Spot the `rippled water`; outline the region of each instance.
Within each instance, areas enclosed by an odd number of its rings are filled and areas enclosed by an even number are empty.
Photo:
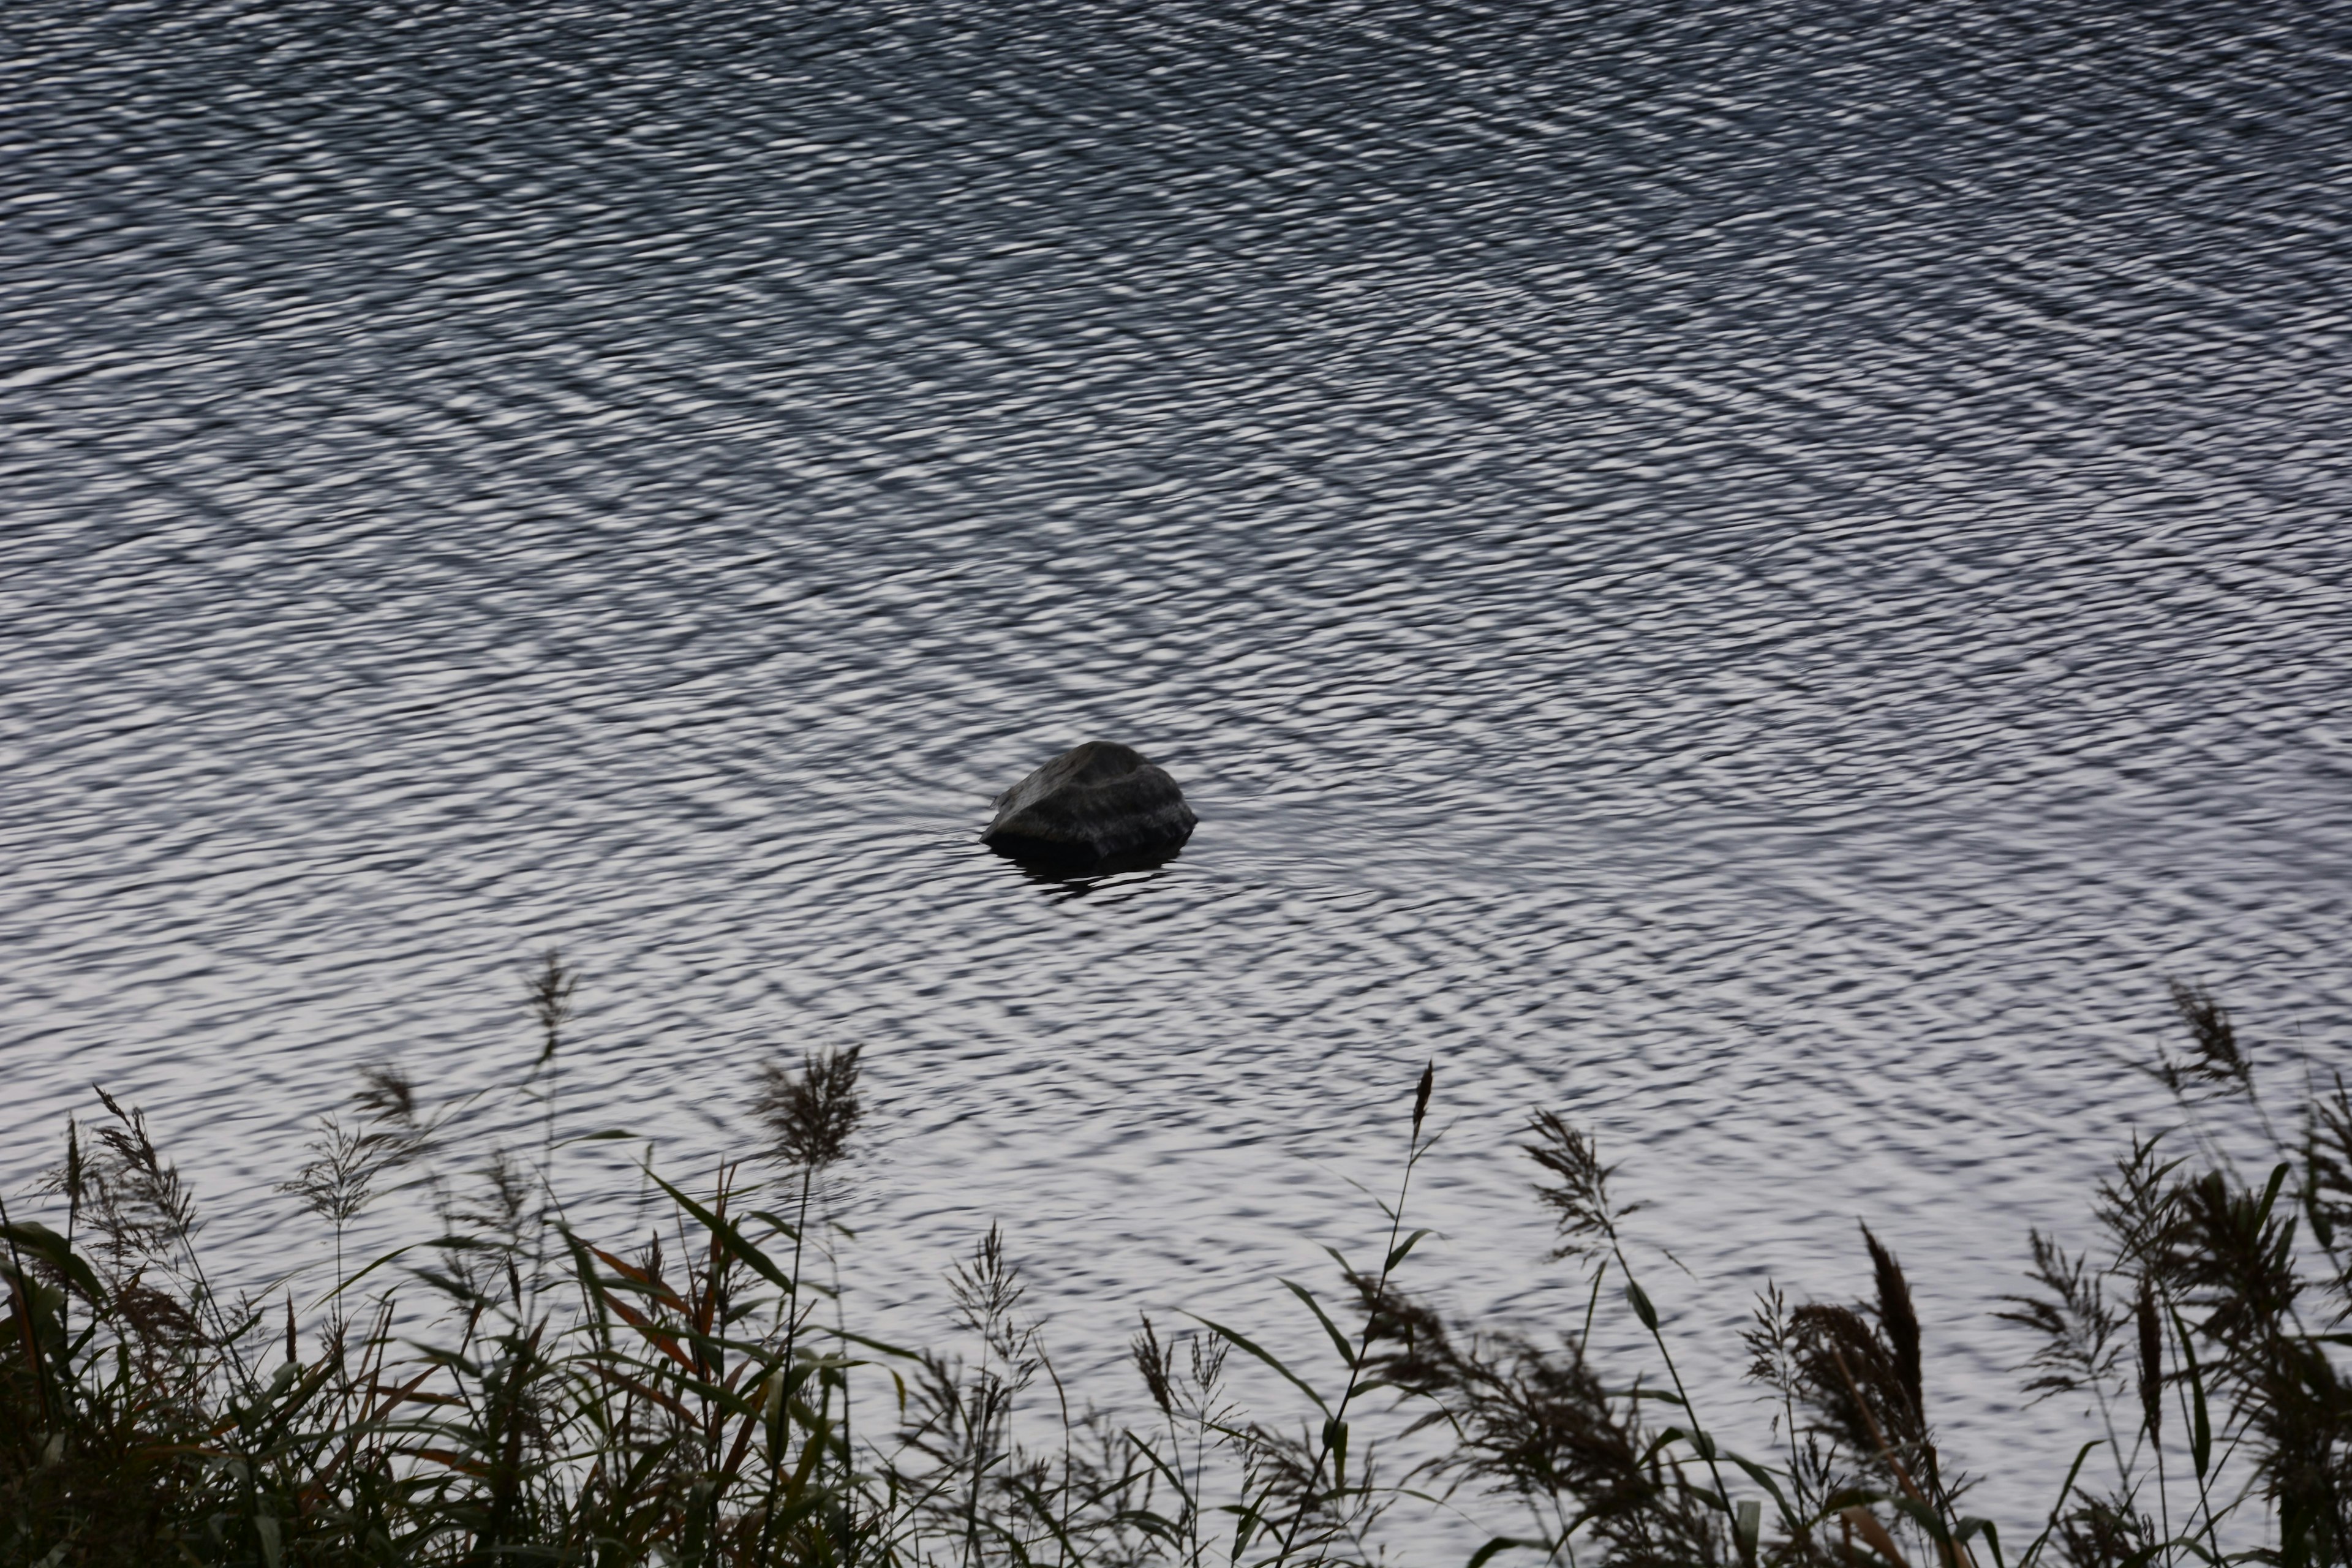
[[[5,1184],[20,1192],[92,1079],[144,1102],[206,1194],[221,1243],[263,1255],[304,1130],[371,1057],[395,1055],[449,1093],[510,1080],[526,1053],[517,971],[555,943],[590,975],[562,1085],[566,1117],[656,1135],[671,1167],[700,1169],[740,1130],[751,1064],[818,1038],[866,1041],[879,1115],[853,1199],[852,1274],[872,1309],[935,1326],[937,1268],[1001,1215],[1083,1387],[1126,1399],[1115,1357],[1138,1305],[1285,1320],[1273,1279],[1370,1230],[1349,1178],[1385,1181],[1425,1057],[1453,1131],[1425,1190],[1448,1240],[1423,1279],[1540,1325],[1569,1298],[1506,1144],[1526,1106],[1558,1103],[1597,1126],[1696,1283],[1662,1284],[1702,1365],[1729,1366],[1748,1288],[1858,1289],[1857,1216],[1894,1239],[1927,1303],[1932,1383],[1955,1447],[2004,1465],[2015,1343],[1984,1319],[2037,1222],[2083,1234],[2088,1177],[2160,1104],[2126,1066],[2160,1030],[2165,973],[2210,980],[2272,1052],[2347,1059],[2352,552],[2347,546],[2352,36],[2343,7],[888,4],[95,5],[17,3],[0,81],[0,377],[6,437],[0,587]],[[1088,887],[1036,882],[976,846],[988,795],[1068,742],[1133,742],[1186,783],[1202,826],[1167,869]]]

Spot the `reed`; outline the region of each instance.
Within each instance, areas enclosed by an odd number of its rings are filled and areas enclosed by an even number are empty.
[[[468,1180],[450,1172],[449,1119],[391,1066],[368,1067],[348,1113],[325,1119],[285,1188],[317,1218],[331,1286],[300,1307],[289,1282],[224,1295],[206,1274],[197,1205],[142,1111],[100,1093],[98,1117],[69,1122],[38,1220],[0,1211],[0,1565],[640,1564],[1263,1568],[1398,1561],[1402,1505],[1490,1521],[1468,1568],[1492,1562],[1973,1568],[2352,1561],[2352,1386],[2341,1369],[2352,1306],[2352,1100],[2341,1079],[2297,1085],[2293,1116],[2274,1116],[2253,1049],[2209,993],[2174,987],[2186,1047],[2150,1065],[2182,1111],[2178,1129],[2133,1142],[2092,1198],[2099,1239],[2082,1252],[2029,1237],[2025,1289],[1996,1305],[2020,1335],[2028,1392],[2088,1401],[2096,1423],[2031,1540],[2011,1553],[1931,1425],[1932,1364],[1896,1250],[1863,1227],[1859,1300],[1792,1302],[1768,1288],[1748,1331],[1745,1387],[1692,1388],[1642,1273],[1656,1247],[1591,1133],[1554,1111],[1533,1113],[1521,1143],[1565,1258],[1583,1270],[1579,1313],[1550,1341],[1450,1317],[1413,1288],[1412,1177],[1433,1146],[1434,1064],[1398,1098],[1398,1183],[1379,1208],[1379,1257],[1334,1256],[1338,1292],[1280,1280],[1323,1352],[1301,1363],[1236,1327],[1202,1319],[1168,1337],[1146,1316],[1132,1343],[1139,1420],[1073,1405],[1000,1229],[947,1273],[961,1346],[908,1351],[858,1331],[828,1279],[838,1266],[826,1193],[865,1125],[857,1049],[823,1050],[764,1069],[753,1101],[764,1143],[689,1191],[646,1170],[668,1211],[662,1229],[632,1244],[587,1234],[566,1218],[557,1080],[577,977],[551,954],[525,989],[538,1047],[522,1080],[545,1103],[537,1157],[499,1152]],[[349,1229],[394,1186],[421,1195],[433,1223],[411,1246],[349,1267]],[[1747,1404],[1761,1394],[1779,1409],[1771,1447],[1741,1453],[1709,1426],[1700,1397]],[[2273,1157],[2248,1175],[2206,1129],[2218,1104],[2250,1110]],[[1642,1331],[1646,1367],[1596,1352],[1596,1319],[1622,1309]],[[1287,1415],[1253,1416],[1235,1398],[1230,1371],[1247,1363],[1289,1401]]]

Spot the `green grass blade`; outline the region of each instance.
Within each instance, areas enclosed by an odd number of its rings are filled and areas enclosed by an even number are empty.
[[[733,1224],[710,1211],[648,1169],[647,1176],[709,1232],[721,1237],[731,1250],[760,1275],[790,1294],[795,1291],[794,1282],[760,1250],[744,1238]]]
[[[2195,1354],[2190,1332],[2176,1310],[2170,1315],[2189,1381],[2192,1408],[2191,1454],[2196,1477],[2201,1485],[2207,1476],[2210,1462],[2211,1433],[2206,1391],[2200,1366]]]
[[[1343,1364],[1352,1370],[1357,1360],[1354,1347],[1308,1290],[1294,1281],[1285,1279],[1278,1281],[1308,1307],[1325,1331]]]
[[[2072,1494],[2083,1466],[2093,1450],[2102,1445],[2102,1440],[2095,1439],[2082,1446],[2074,1458],[2060,1491],[2053,1505],[2045,1528],[2029,1546],[2021,1560],[2020,1568],[2031,1568],[2055,1530],[2068,1497]]]
[[[1549,1541],[1498,1536],[1491,1539],[1475,1552],[1465,1563],[1465,1568],[1480,1568],[1505,1551],[1521,1549],[1544,1552],[1549,1555],[1553,1550],[1553,1543]]]
[[[1384,1267],[1388,1272],[1393,1273],[1411,1253],[1420,1241],[1434,1233],[1432,1229],[1425,1227],[1417,1229],[1390,1251]]]
[[[1659,1319],[1656,1310],[1638,1283],[1629,1277],[1624,1287],[1625,1297],[1643,1326],[1654,1334],[1658,1331]]]

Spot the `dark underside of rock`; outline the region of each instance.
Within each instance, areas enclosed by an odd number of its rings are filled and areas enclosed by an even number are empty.
[[[996,816],[982,836],[983,842],[1003,854],[1026,860],[1066,866],[1143,865],[1175,853],[1190,836],[1196,820],[1172,777],[1132,749],[1117,743],[1097,742],[1082,744],[1049,762],[996,798]]]

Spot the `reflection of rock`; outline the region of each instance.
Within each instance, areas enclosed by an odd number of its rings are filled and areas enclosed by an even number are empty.
[[[1174,853],[1186,840],[1197,821],[1172,777],[1129,747],[1097,741],[1082,744],[1046,763],[996,798],[997,814],[982,838],[999,852],[1021,858],[1060,863],[1145,862]]]

